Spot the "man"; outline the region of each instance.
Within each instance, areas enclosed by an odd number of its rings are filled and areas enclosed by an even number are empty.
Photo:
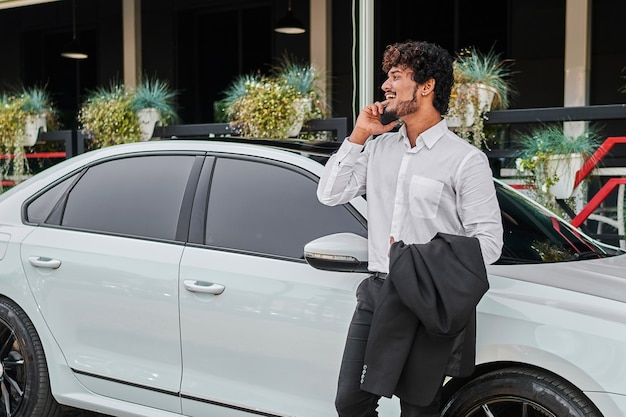
[[[323,204],[332,205],[346,203],[356,196],[367,193],[369,234],[368,243],[370,277],[361,283],[357,291],[357,307],[349,329],[339,377],[336,405],[340,417],[377,417],[376,410],[380,396],[361,390],[365,349],[377,296],[389,270],[389,251],[392,243],[402,241],[407,244],[423,244],[429,242],[438,232],[477,238],[485,265],[499,259],[502,245],[501,217],[488,161],[484,153],[450,131],[442,117],[447,111],[453,79],[452,59],[447,51],[432,43],[408,41],[388,46],[385,50],[382,67],[388,77],[382,86],[386,100],[373,103],[361,110],[351,134],[327,164],[318,187],[318,198]],[[420,406],[401,400],[402,416],[439,416],[439,392],[430,405]],[[383,113],[394,121],[385,124],[380,121]],[[399,119],[401,124],[399,131],[391,132]]]

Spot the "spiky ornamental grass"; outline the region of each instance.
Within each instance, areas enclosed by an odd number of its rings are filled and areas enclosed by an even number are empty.
[[[510,79],[515,72],[512,70],[513,60],[506,59],[502,59],[500,54],[491,49],[485,55],[473,47],[469,47],[459,54],[456,60],[455,77],[455,81],[462,83],[482,83],[494,88],[496,92],[492,108],[494,110],[508,108],[510,96],[515,93],[511,86]]]
[[[577,136],[566,135],[562,124],[551,124],[538,127],[518,137],[519,148],[518,157],[515,162],[517,171],[524,175],[524,179],[530,187],[529,189],[535,200],[555,211],[560,213],[560,208],[556,204],[553,196],[549,193],[550,188],[558,182],[559,178],[556,173],[550,171],[548,161],[555,155],[581,154],[585,160],[590,158],[601,143],[601,136],[599,130],[592,126],[588,126],[583,133]]]
[[[257,75],[253,74],[245,74],[247,75],[238,76],[229,86],[224,93],[224,100],[226,105],[230,106],[238,100],[246,95],[250,86],[256,83],[261,81],[261,77]]]
[[[302,97],[311,99],[312,103],[311,111],[307,118],[308,119],[328,117],[330,113],[326,101],[325,96],[317,84],[321,76],[319,70],[314,66],[299,62],[295,58],[284,55],[277,66],[273,68],[272,73],[278,79],[282,80],[301,94]]]
[[[158,110],[161,122],[165,124],[172,122],[177,122],[179,119],[176,109],[175,100],[178,93],[171,89],[168,82],[153,78],[146,77],[134,90],[131,101],[131,106],[134,111],[150,108],[154,108]]]
[[[312,66],[296,62],[293,58],[283,57],[279,62],[277,66],[273,68],[272,73],[278,78],[283,80],[288,85],[292,87],[305,97],[316,89],[315,82],[319,78],[318,71]]]
[[[22,86],[18,92],[19,97],[24,99],[22,110],[29,114],[34,116],[44,114],[48,116],[54,115],[54,111],[50,94],[45,87],[26,87]]]
[[[457,117],[462,121],[461,126],[453,129],[457,134],[472,143],[479,148],[485,146],[486,139],[484,121],[486,117],[480,106],[476,91],[477,85],[482,84],[492,88],[495,94],[489,110],[504,109],[508,107],[510,98],[516,93],[511,84],[511,77],[515,73],[512,69],[513,61],[500,58],[501,54],[495,52],[492,47],[487,54],[483,54],[474,47],[469,47],[458,54],[454,62],[454,81],[449,104],[448,116]],[[468,107],[474,108],[471,127],[463,123],[467,118],[465,114]]]
[[[551,155],[579,153],[586,157],[591,156],[595,151],[600,143],[601,136],[597,129],[591,126],[586,129],[583,133],[575,137],[566,135],[563,128],[562,124],[555,124],[553,125],[544,125],[518,137],[520,148],[519,156],[522,158],[528,158],[542,153]]]

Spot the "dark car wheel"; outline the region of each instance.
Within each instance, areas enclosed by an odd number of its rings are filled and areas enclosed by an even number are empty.
[[[443,417],[562,417],[601,417],[601,415],[583,394],[562,379],[537,371],[518,368],[511,368],[488,373],[470,382],[457,391],[445,404],[442,414]]]
[[[24,312],[19,307],[9,300],[0,298],[0,364],[1,368],[0,385],[0,416],[12,417],[59,416],[60,408],[51,394],[48,373],[42,344],[32,323]]]

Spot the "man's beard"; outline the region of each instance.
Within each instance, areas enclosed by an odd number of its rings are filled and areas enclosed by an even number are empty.
[[[402,117],[415,112],[418,110],[417,93],[417,88],[415,88],[412,100],[406,100],[398,102],[395,109],[386,110],[387,113],[395,119],[398,119]]]

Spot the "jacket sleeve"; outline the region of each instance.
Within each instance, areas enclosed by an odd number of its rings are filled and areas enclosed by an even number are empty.
[[[337,152],[329,160],[326,164],[318,185],[317,191],[317,195],[320,202],[326,205],[332,206],[349,202],[356,196],[364,194],[366,189],[367,151],[362,152],[365,146],[361,145],[355,144],[346,139],[342,144]]]

